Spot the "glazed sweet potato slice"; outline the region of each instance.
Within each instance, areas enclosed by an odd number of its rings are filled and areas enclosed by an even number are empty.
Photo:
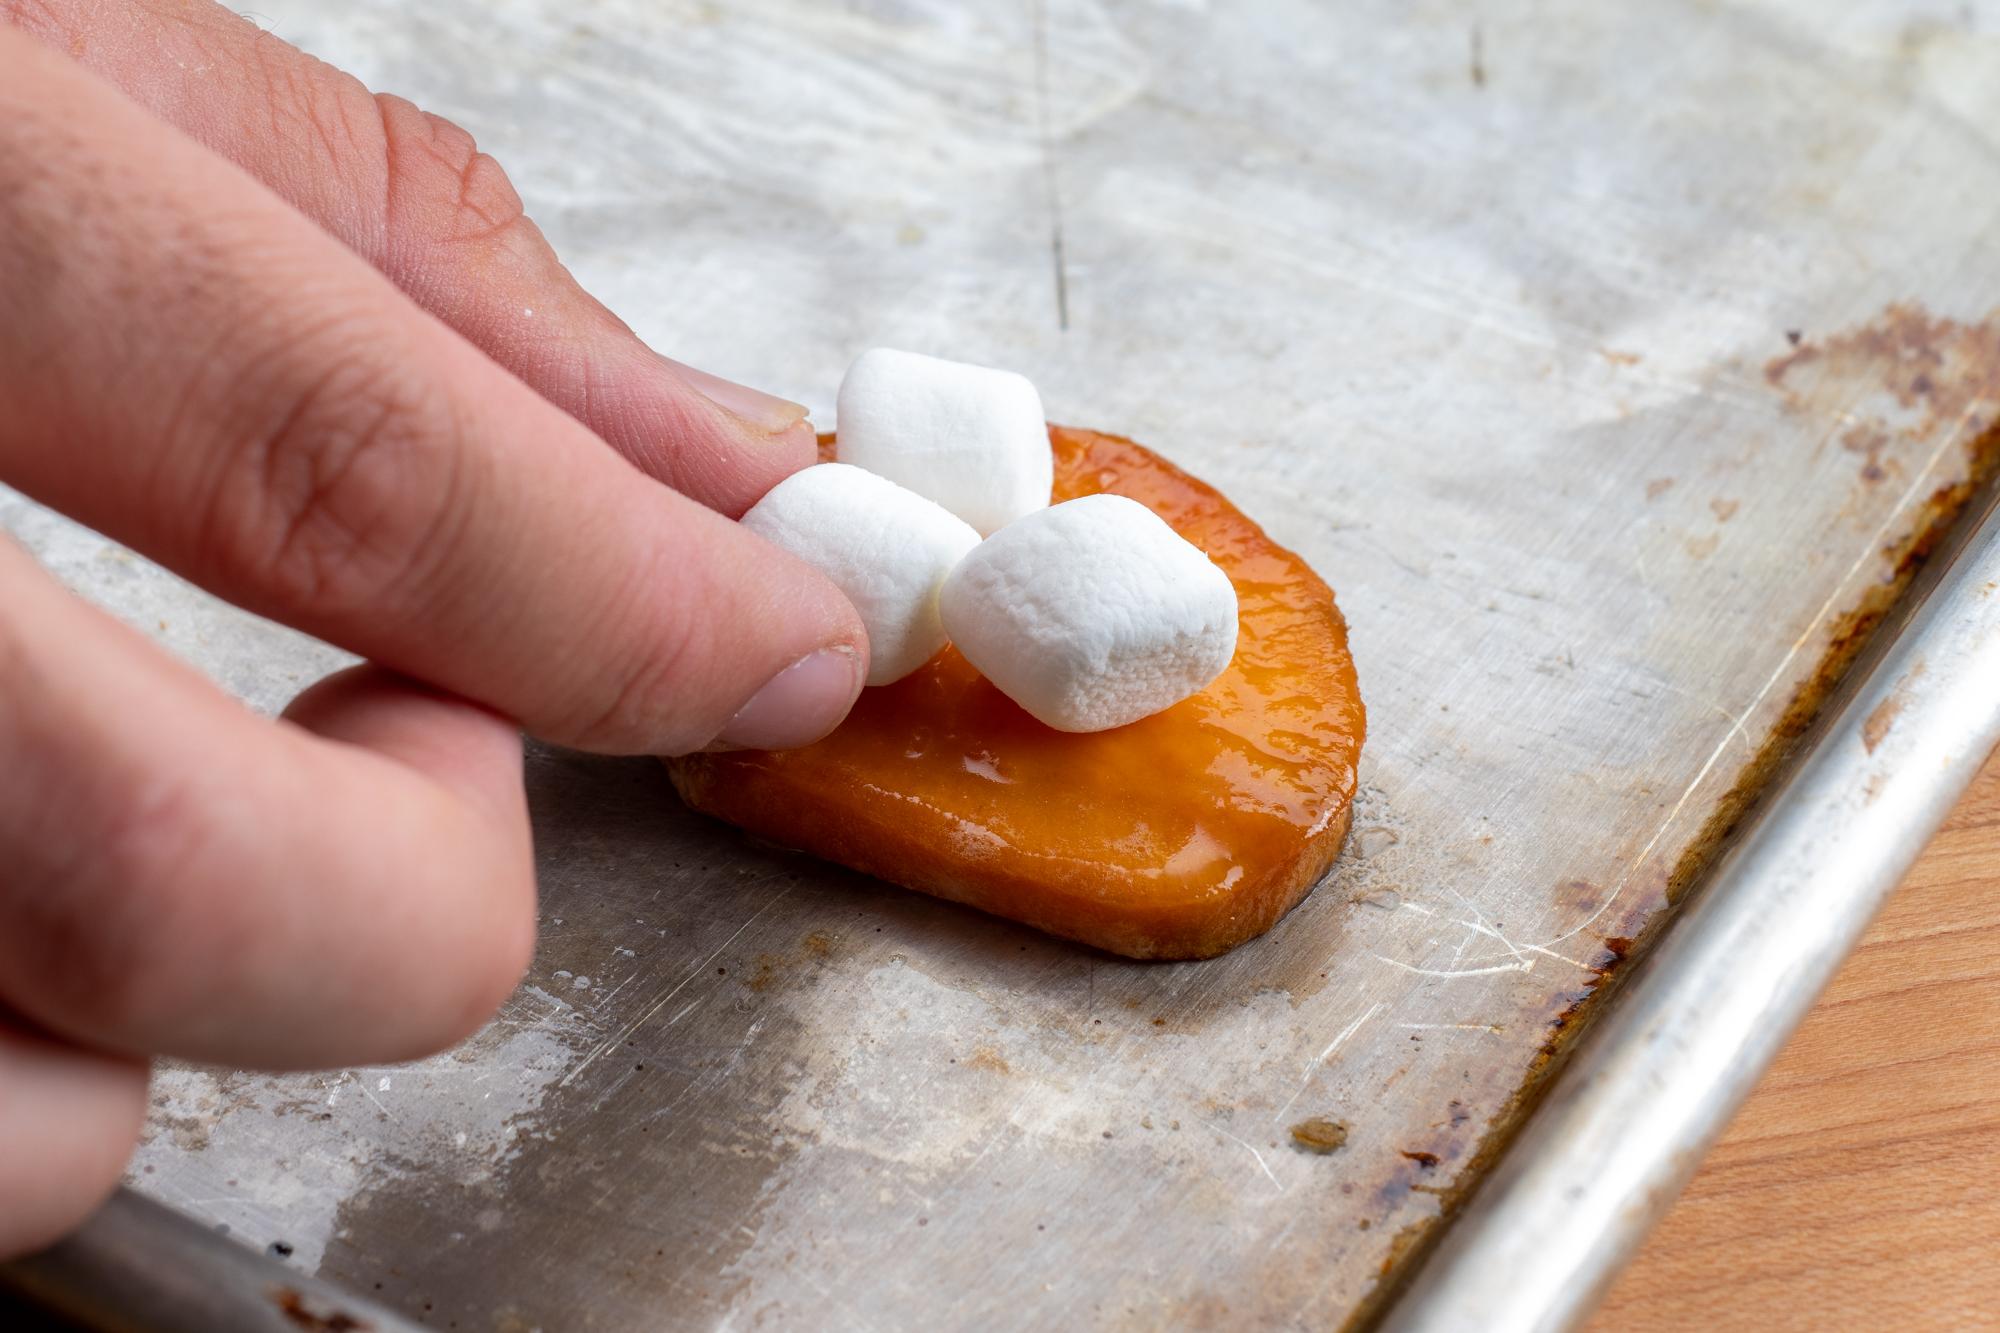
[[[1267,930],[1326,873],[1348,829],[1365,719],[1342,617],[1327,586],[1298,556],[1278,546],[1216,491],[1133,442],[1093,432],[1054,427],[1055,499],[1109,491],[1145,503],[1229,573],[1241,603],[1239,646],[1229,669],[1205,691],[1152,717],[1107,732],[1068,735],[1041,725],[993,688],[950,647],[903,681],[866,691],[843,726],[818,744],[794,751],[701,754],[668,761],[676,787],[691,806],[769,839],[911,888],[965,904],[1136,959],[1218,955]]]

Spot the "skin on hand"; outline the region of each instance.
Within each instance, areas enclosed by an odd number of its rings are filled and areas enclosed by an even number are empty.
[[[852,608],[826,580],[728,519],[812,456],[811,427],[794,406],[693,373],[647,350],[564,273],[497,170],[460,132],[350,81],[212,7],[45,1],[1,7],[0,110],[0,479],[130,545],[233,601],[357,652],[372,663],[314,686],[276,722],[257,717],[134,632],[81,603],[0,537],[0,1144],[34,1146],[0,1155],[0,1256],[47,1242],[83,1216],[115,1181],[143,1114],[146,1059],[156,1055],[277,1069],[415,1058],[472,1032],[514,986],[533,948],[534,888],[518,733],[610,753],[677,753],[712,745],[804,745],[839,722],[866,677],[866,639]],[[191,51],[223,71],[190,83]]]
[[[373,266],[436,317],[655,477],[734,518],[781,478],[814,461],[814,435],[803,407],[662,358],[573,280],[532,220],[498,164],[463,129],[392,95],[376,95],[351,76],[298,50],[220,5],[179,0],[39,0],[10,6],[20,27],[114,85],[157,116],[251,175]]]

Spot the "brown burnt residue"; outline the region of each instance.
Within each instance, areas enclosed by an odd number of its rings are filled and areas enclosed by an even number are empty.
[[[1290,1135],[1295,1145],[1304,1151],[1322,1155],[1334,1153],[1346,1144],[1350,1129],[1345,1122],[1316,1117],[1298,1122],[1290,1127]]]
[[[1439,1169],[1465,1158],[1467,1144],[1448,1134],[1433,1134],[1426,1144],[1397,1149],[1398,1161],[1374,1191],[1373,1203],[1378,1215],[1387,1217],[1401,1207],[1412,1194],[1429,1195],[1439,1200],[1441,1213],[1448,1212],[1453,1198],[1463,1189],[1468,1176],[1464,1170],[1449,1172]],[[1469,1159],[1468,1169],[1477,1170],[1480,1164]],[[1438,1183],[1441,1178],[1450,1183]]]
[[[1531,1067],[1532,1077],[1543,1077],[1565,1053],[1570,1042],[1580,1034],[1582,1023],[1599,1000],[1601,991],[1634,953],[1641,938],[1649,937],[1648,924],[1658,926],[1663,918],[1659,909],[1665,905],[1663,894],[1641,895],[1647,900],[1622,915],[1626,928],[1639,932],[1638,936],[1614,935],[1601,938],[1597,953],[1586,964],[1590,976],[1581,987],[1556,992],[1549,1000],[1549,1009],[1544,1020],[1546,1036]]]
[[[1854,606],[1831,622],[1822,654],[1812,673],[1797,687],[1780,717],[1677,861],[1666,882],[1669,901],[1678,902],[1703,875],[1794,750],[1873,633],[1951,529],[1970,499],[2000,474],[2000,425],[1990,425],[1968,444],[1964,478],[1937,488],[1920,506],[1904,534],[1882,548],[1882,577],[1862,594]]]
[[[316,1300],[290,1286],[279,1286],[268,1294],[278,1310],[290,1324],[309,1333],[362,1333],[374,1327],[372,1323],[355,1317],[329,1303]]]
[[[1764,377],[1774,387],[1785,388],[1795,368],[1822,361],[1847,378],[1883,384],[1906,407],[1928,397],[1935,398],[1944,416],[1956,415],[1976,400],[2000,401],[2000,329],[1992,316],[1973,324],[1931,314],[1916,302],[1898,302],[1868,324],[1817,342],[1803,339],[1793,343],[1792,351],[1767,363]]]
[[[1393,1173],[1377,1193],[1375,1203],[1386,1212],[1410,1193],[1427,1193],[1439,1199],[1437,1216],[1413,1220],[1392,1237],[1377,1271],[1377,1280],[1340,1326],[1344,1333],[1373,1327],[1399,1297],[1431,1248],[1508,1146],[1545,1095],[1584,1027],[1584,1019],[1599,1008],[1624,975],[1624,963],[1642,950],[1652,932],[1665,922],[1657,872],[1645,903],[1622,915],[1639,937],[1620,935],[1602,938],[1585,985],[1550,996],[1544,1019],[1546,1036],[1531,1062],[1527,1079],[1492,1120],[1448,1185],[1432,1185],[1426,1178],[1457,1155],[1457,1141],[1450,1135],[1469,1118],[1461,1103],[1454,1102],[1438,1148],[1405,1149],[1399,1153],[1408,1165]],[[1587,910],[1596,911],[1603,890],[1588,881],[1572,880],[1561,886],[1562,900],[1588,904]]]
[[[1595,912],[1603,905],[1603,889],[1592,881],[1581,879],[1572,879],[1559,886],[1557,902],[1577,914],[1586,917]]]
[[[1866,325],[1821,340],[1791,339],[1793,349],[1765,364],[1764,379],[1796,409],[1822,412],[1846,423],[1838,437],[1844,450],[1861,456],[1860,474],[1865,483],[1880,481],[1899,468],[1892,453],[1896,445],[1980,436],[2000,415],[2000,323],[1993,316],[1973,324],[1933,315],[1915,303],[1898,303]],[[1878,404],[1864,401],[1868,394],[1881,395]]]
[[[1864,460],[1860,466],[1860,476],[1864,482],[1874,483],[1884,479],[1890,474],[1884,463],[1884,455],[1893,442],[1890,432],[1879,422],[1870,420],[1860,422],[1846,428],[1839,437],[1841,446],[1847,452],[1862,456]]]
[[[1820,340],[1792,339],[1794,349],[1766,364],[1765,378],[1798,411],[1845,414],[1852,417],[1841,433],[1844,448],[1863,455],[1862,480],[1878,480],[1871,469],[1886,475],[1885,453],[1898,443],[1967,442],[1959,479],[1940,485],[1919,504],[1902,534],[1881,548],[1881,575],[1848,610],[1829,624],[1820,661],[1799,686],[1757,752],[1748,760],[1668,876],[1667,895],[1676,902],[1699,880],[1803,736],[1862,648],[1975,495],[2000,473],[2000,312],[1974,324],[1932,315],[1914,303],[1898,303],[1870,324]],[[1864,410],[1872,393],[1875,410]]]

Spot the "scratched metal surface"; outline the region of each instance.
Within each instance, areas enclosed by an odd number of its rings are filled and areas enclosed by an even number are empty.
[[[994,7],[925,0],[261,4],[272,30],[468,125],[503,161],[580,276],[666,351],[829,408],[845,360],[878,342],[1021,368],[1041,384],[1053,418],[1132,434],[1213,481],[1329,577],[1349,618],[1372,724],[1353,842],[1327,883],[1272,934],[1215,963],[1136,966],[750,843],[679,809],[655,765],[539,751],[529,765],[545,903],[533,973],[491,1027],[460,1050],[411,1066],[280,1078],[168,1068],[132,1179],[147,1193],[434,1323],[469,1328],[1140,1326],[1207,1319],[1254,1327],[1324,1327],[1367,1295],[1410,1230],[1430,1222],[1605,950],[1660,911],[1668,874],[1938,489],[1966,474],[1969,442],[2000,407],[1997,224],[2000,6],[1915,3],[1446,4],[1067,0]],[[265,710],[341,658],[214,602],[89,534],[9,497],[0,517],[69,582],[145,627]],[[1295,1148],[1288,1127],[1313,1116],[1346,1122],[1347,1146],[1324,1157]]]

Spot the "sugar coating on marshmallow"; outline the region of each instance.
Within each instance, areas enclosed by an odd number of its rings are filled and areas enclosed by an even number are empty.
[[[777,484],[743,516],[742,525],[827,574],[855,606],[868,632],[870,651],[869,686],[886,684],[911,673],[947,642],[937,609],[938,590],[951,570],[981,540],[973,528],[938,505],[890,481],[853,466],[829,462],[805,468]]]
[[[1238,628],[1237,597],[1227,575],[1148,508],[1127,498],[1105,494],[1067,501],[1018,520],[986,539],[959,563],[941,590],[939,605],[944,627],[961,653],[1001,691],[1046,725],[1068,732],[1100,731],[1139,720],[1197,693],[1219,676],[1234,655]]]
[[[1053,461],[1042,405],[1034,385],[1020,374],[879,347],[862,353],[851,365],[837,393],[837,453],[839,461],[867,469],[942,505],[985,535],[1022,516],[1048,506],[1053,482]]]

